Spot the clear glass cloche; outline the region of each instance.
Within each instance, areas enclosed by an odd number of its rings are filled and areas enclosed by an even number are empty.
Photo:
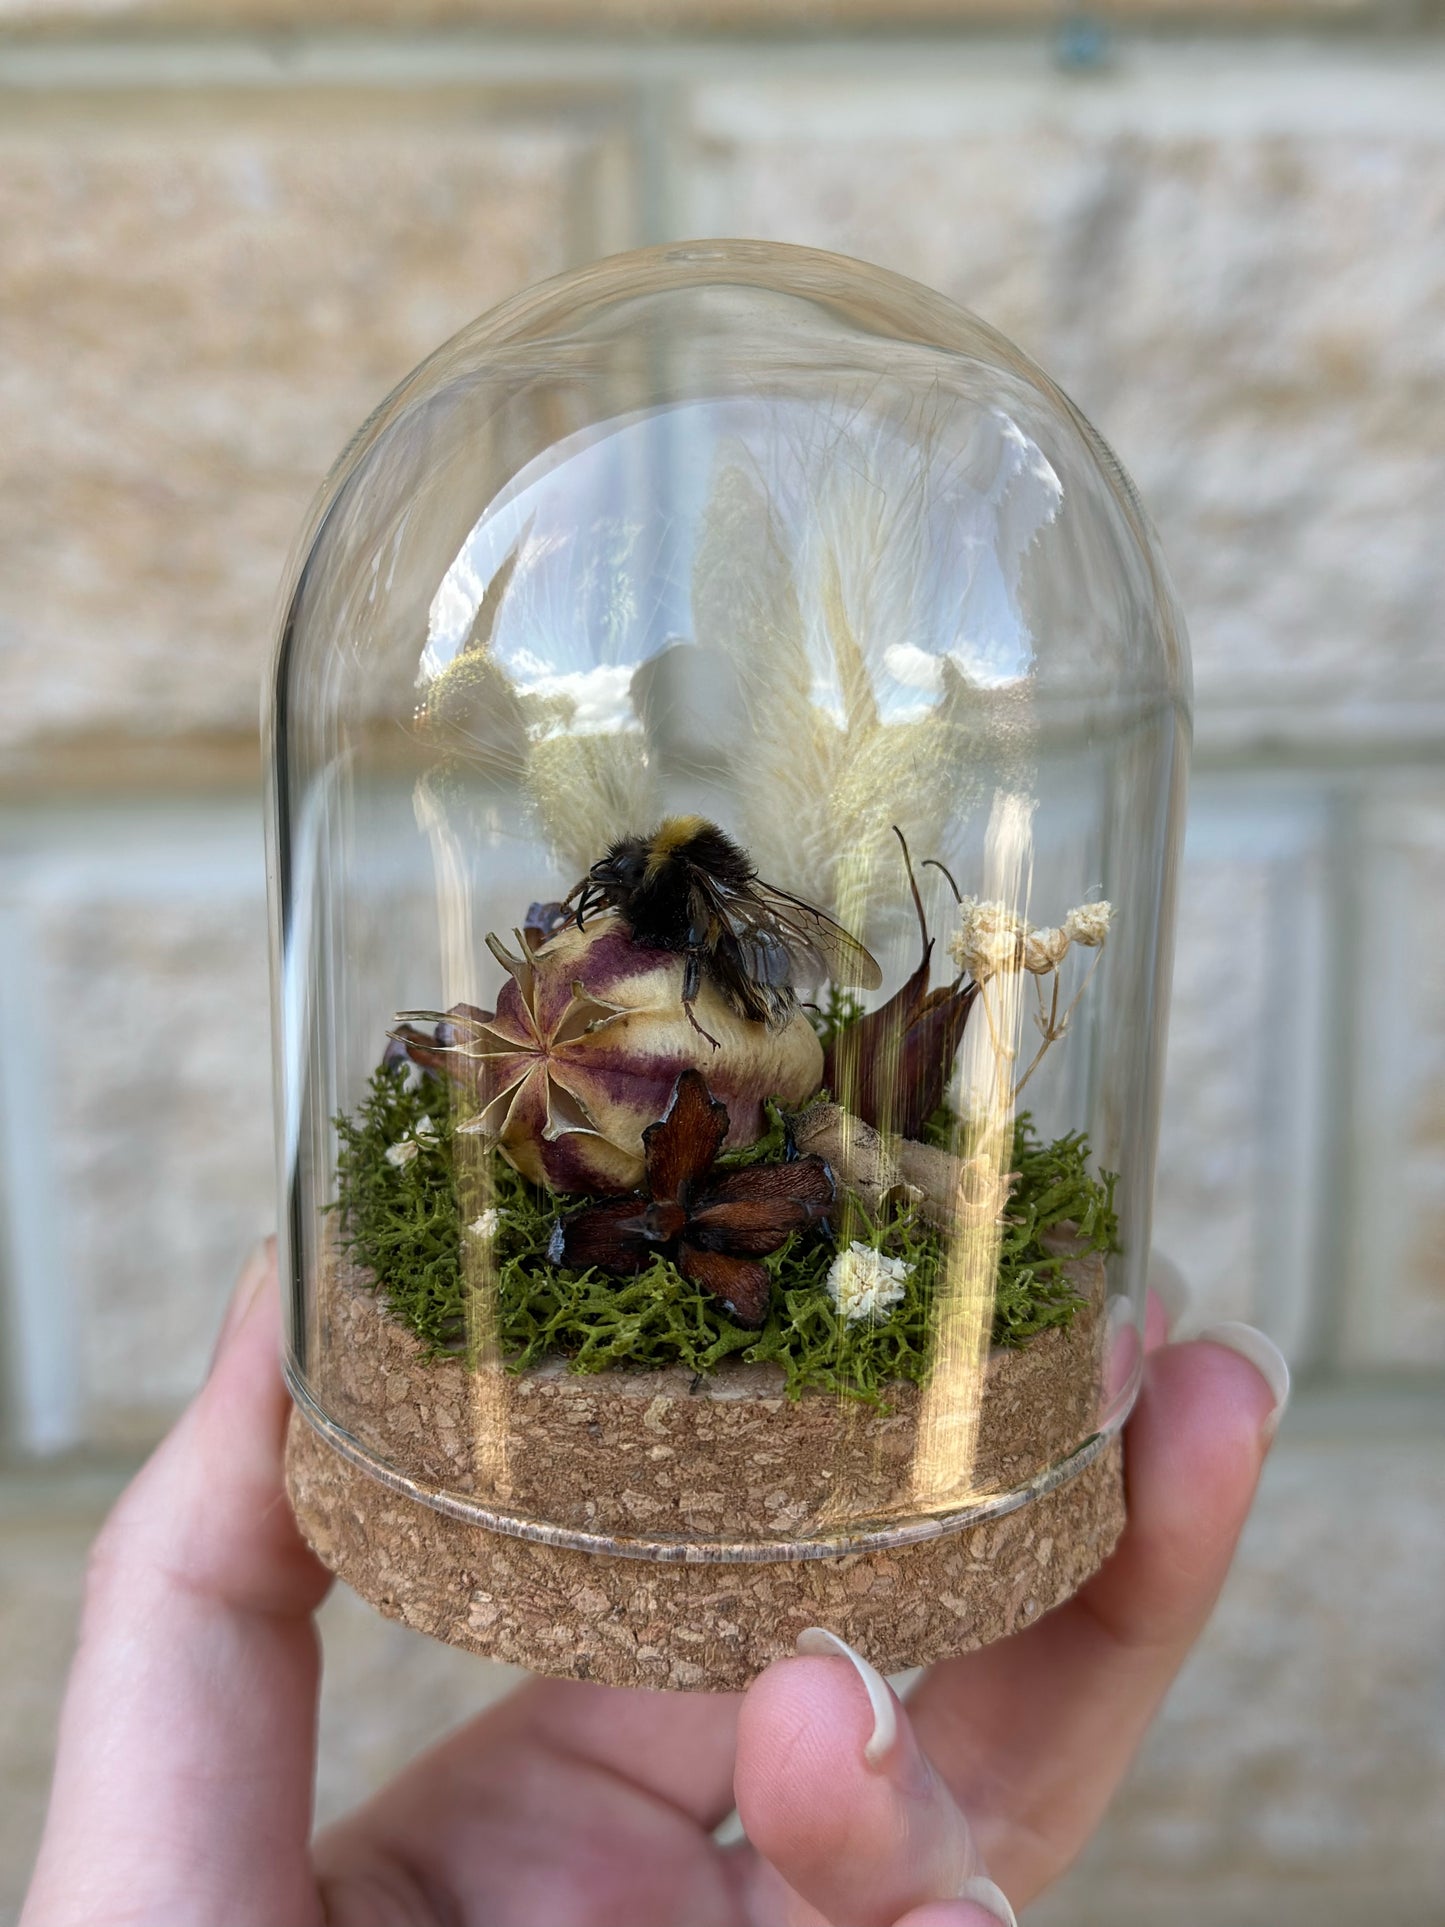
[[[1189,701],[1187,642],[1155,538],[1121,465],[1068,399],[1017,348],[949,301],[888,272],[800,248],[712,241],[629,254],[555,279],[495,309],[435,353],[374,412],[325,482],[287,587],[269,709],[278,1076],[291,1386],[304,1421],[364,1479],[479,1533],[630,1564],[804,1562],[925,1543],[1006,1515],[1077,1478],[1107,1450],[1136,1393]]]

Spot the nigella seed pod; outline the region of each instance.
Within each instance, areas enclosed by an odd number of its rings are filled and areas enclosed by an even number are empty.
[[[630,1191],[644,1176],[644,1130],[665,1112],[680,1075],[689,1068],[701,1070],[729,1117],[728,1148],[753,1144],[765,1131],[767,1099],[793,1107],[815,1094],[822,1080],[823,1052],[812,1026],[800,1010],[779,1030],[740,1016],[709,983],[700,992],[695,1025],[682,1004],[683,956],[638,945],[619,918],[605,915],[581,928],[570,924],[534,950],[523,939],[514,953],[493,936],[489,946],[508,973],[494,1012],[454,1009],[444,1020],[450,1040],[445,1047],[403,1030],[412,1058],[459,1080],[476,1107],[457,1128],[487,1137],[523,1176],[558,1191],[597,1194]]]

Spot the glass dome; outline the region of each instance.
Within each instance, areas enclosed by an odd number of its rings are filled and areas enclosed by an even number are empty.
[[[320,492],[285,597],[269,718],[281,1156],[292,1391],[315,1436],[379,1486],[485,1534],[629,1562],[806,1562],[962,1533],[1069,1483],[1103,1454],[1135,1397],[1189,701],[1188,646],[1153,534],[1118,460],[1041,370],[982,322],[920,286],[850,260],[773,244],[709,243],[641,251],[557,278],[487,314],[428,359],[362,427]]]

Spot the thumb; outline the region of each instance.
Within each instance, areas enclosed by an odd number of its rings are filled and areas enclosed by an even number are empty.
[[[873,1667],[833,1633],[811,1628],[798,1639],[800,1657],[777,1662],[755,1681],[743,1701],[739,1726],[735,1791],[740,1818],[751,1843],[767,1864],[757,1877],[771,1887],[769,1919],[781,1913],[792,1927],[844,1922],[847,1927],[892,1927],[906,1918],[924,1927],[985,1927],[1015,1922],[1009,1904],[986,1875],[966,1818],[920,1748],[904,1706]]]

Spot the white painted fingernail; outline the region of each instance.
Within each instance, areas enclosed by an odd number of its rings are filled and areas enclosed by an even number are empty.
[[[985,1909],[1008,1927],[1018,1927],[1017,1918],[1009,1902],[997,1885],[985,1876],[977,1875],[965,1882],[957,1898],[971,1902]]]
[[[1225,1321],[1206,1328],[1198,1334],[1199,1340],[1221,1345],[1236,1352],[1254,1366],[1267,1383],[1274,1397],[1274,1404],[1264,1424],[1262,1435],[1266,1445],[1273,1440],[1289,1400],[1291,1382],[1288,1364],[1278,1346],[1263,1332],[1243,1322]]]
[[[839,1656],[850,1662],[867,1690],[874,1721],[873,1731],[864,1749],[865,1761],[876,1767],[893,1748],[898,1736],[898,1729],[895,1700],[885,1680],[870,1663],[838,1636],[825,1628],[811,1627],[800,1633],[796,1642],[796,1651],[803,1656]]]
[[[1147,1286],[1157,1297],[1165,1313],[1167,1332],[1172,1337],[1180,1332],[1191,1308],[1192,1292],[1187,1280],[1177,1264],[1162,1253],[1153,1250],[1150,1255],[1147,1274]]]

